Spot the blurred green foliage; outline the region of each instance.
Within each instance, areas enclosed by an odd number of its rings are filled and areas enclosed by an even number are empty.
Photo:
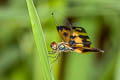
[[[105,50],[105,54],[97,53],[90,53],[86,55],[79,54],[75,53],[62,54],[60,61],[53,64],[52,67],[54,71],[55,80],[120,80],[120,49],[119,44],[120,38],[119,33],[120,35],[120,15],[119,17],[120,11],[120,1],[116,0],[82,0],[34,0],[35,5],[39,14],[40,19],[43,27],[44,33],[46,40],[48,50],[51,50],[49,45],[53,41],[61,42],[59,35],[57,33],[55,25],[53,20],[51,16],[51,12],[54,11],[59,12],[56,15],[57,19],[60,23],[64,22],[64,23],[60,25],[64,25],[65,20],[63,19],[67,19],[71,22],[78,26],[81,26],[85,28],[89,35],[93,45],[93,47],[100,48]],[[39,61],[39,57],[37,56],[37,52],[35,44],[32,33],[30,20],[28,14],[27,8],[25,0],[0,0],[0,80],[43,80],[43,78],[41,72],[41,65]],[[62,19],[60,16],[62,12]]]

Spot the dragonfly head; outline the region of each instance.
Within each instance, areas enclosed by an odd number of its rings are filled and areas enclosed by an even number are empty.
[[[57,50],[57,43],[56,42],[52,42],[50,46],[53,50]]]

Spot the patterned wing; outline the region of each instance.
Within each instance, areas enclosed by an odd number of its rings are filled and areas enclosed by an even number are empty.
[[[100,52],[104,53],[104,51],[99,49],[92,48],[92,46],[90,45],[92,45],[89,37],[88,36],[88,35],[85,30],[84,28],[80,27],[72,27],[72,28],[64,26],[57,26],[57,29],[60,36],[64,42],[69,43],[65,45],[72,48],[73,48],[74,51],[78,53],[91,52]]]
[[[80,27],[72,27],[72,34],[70,36],[69,46],[73,48],[75,52],[81,53],[84,52],[88,52],[88,51],[84,49],[90,49],[91,47],[91,43],[90,38],[89,38],[87,33],[86,32],[84,28]]]
[[[57,30],[60,36],[64,42],[68,43],[70,41],[71,29],[71,28],[64,26],[57,26]]]

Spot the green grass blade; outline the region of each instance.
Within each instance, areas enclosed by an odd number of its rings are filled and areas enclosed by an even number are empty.
[[[44,37],[43,34],[42,27],[40,23],[40,21],[35,8],[32,0],[26,0],[28,8],[29,15],[31,20],[33,33],[35,40],[39,55],[40,55],[40,61],[42,68],[44,77],[46,77],[43,79],[48,80],[54,80],[53,73],[52,75],[51,67],[49,63],[49,61],[47,55],[47,50]]]
[[[115,71],[115,80],[120,80],[120,75],[119,77],[120,73],[120,52],[119,50],[117,61]]]

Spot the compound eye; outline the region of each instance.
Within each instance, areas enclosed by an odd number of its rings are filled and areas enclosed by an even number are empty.
[[[52,42],[51,45],[50,45],[53,50],[56,50],[57,48],[57,43],[56,42]]]

